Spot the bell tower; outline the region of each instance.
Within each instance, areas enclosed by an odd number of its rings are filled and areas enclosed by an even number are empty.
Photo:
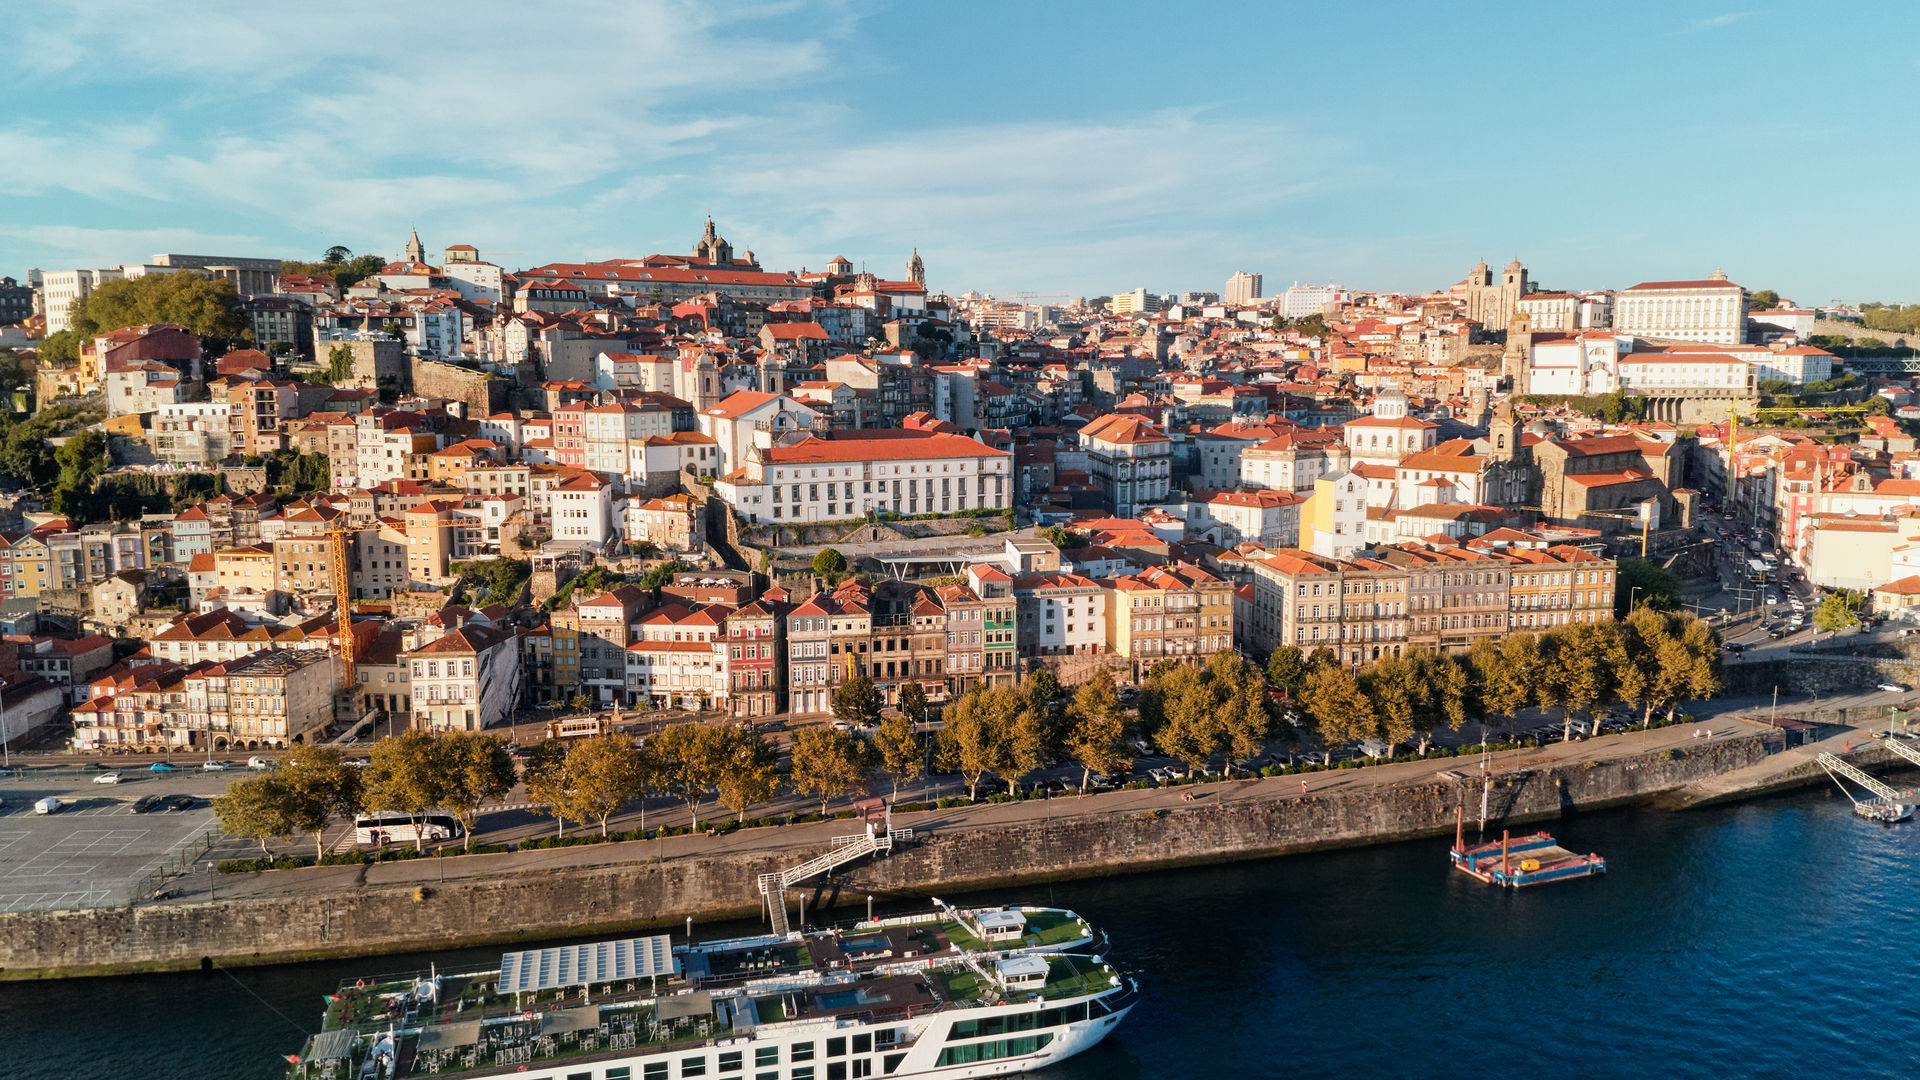
[[[915,247],[907,266],[907,279],[925,288],[926,282],[924,264]]]

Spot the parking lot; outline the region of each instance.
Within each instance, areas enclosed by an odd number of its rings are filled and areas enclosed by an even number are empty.
[[[123,904],[144,887],[150,874],[178,850],[215,829],[209,797],[225,789],[225,776],[161,775],[128,771],[118,785],[93,784],[87,775],[62,771],[58,774],[27,772],[23,777],[0,782],[0,911],[73,908]],[[188,810],[136,813],[133,804],[143,795],[194,795],[196,804]],[[46,797],[59,797],[66,805],[55,814],[35,814],[33,804]]]

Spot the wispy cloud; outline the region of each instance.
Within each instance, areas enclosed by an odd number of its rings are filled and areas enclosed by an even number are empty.
[[[1741,11],[1720,14],[1691,20],[1678,33],[1696,33],[1720,29],[1759,14],[1755,11]]]

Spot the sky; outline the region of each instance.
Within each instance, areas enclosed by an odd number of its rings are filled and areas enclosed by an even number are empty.
[[[396,256],[414,227],[431,252],[466,242],[506,268],[689,250],[709,213],[725,237],[773,270],[820,269],[837,254],[896,278],[917,246],[935,291],[1097,295],[1132,289],[1218,291],[1236,269],[1263,273],[1269,295],[1298,280],[1402,291],[1445,288],[1481,258],[1498,268],[1517,255],[1548,288],[1605,288],[1726,271],[1734,281],[1808,303],[1920,300],[1919,141],[1911,137],[1920,69],[1920,7],[1899,3],[1761,9],[1722,4],[1104,3],[671,2],[285,4],[72,0],[8,11],[9,62],[0,77],[0,273],[140,262],[159,252],[315,259],[331,245]]]

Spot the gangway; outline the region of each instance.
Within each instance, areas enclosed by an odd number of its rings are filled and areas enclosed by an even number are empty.
[[[1915,765],[1920,765],[1920,750],[1911,745],[1901,738],[1890,733],[1881,741],[1887,748],[1900,757]]]
[[[1920,801],[1920,792],[1897,790],[1831,753],[1821,753],[1817,760],[1853,804],[1855,813],[1860,816],[1885,823],[1902,821],[1911,817]],[[1842,776],[1877,797],[1863,800],[1855,797],[1842,780]]]
[[[833,837],[828,852],[793,867],[774,873],[761,874],[758,879],[759,894],[766,899],[774,934],[785,937],[792,935],[785,903],[786,890],[791,886],[821,875],[870,855],[890,852],[899,844],[903,844],[912,838],[912,829],[893,829],[891,821],[891,806],[888,806],[883,824],[878,827],[872,822],[867,823],[863,834]]]

